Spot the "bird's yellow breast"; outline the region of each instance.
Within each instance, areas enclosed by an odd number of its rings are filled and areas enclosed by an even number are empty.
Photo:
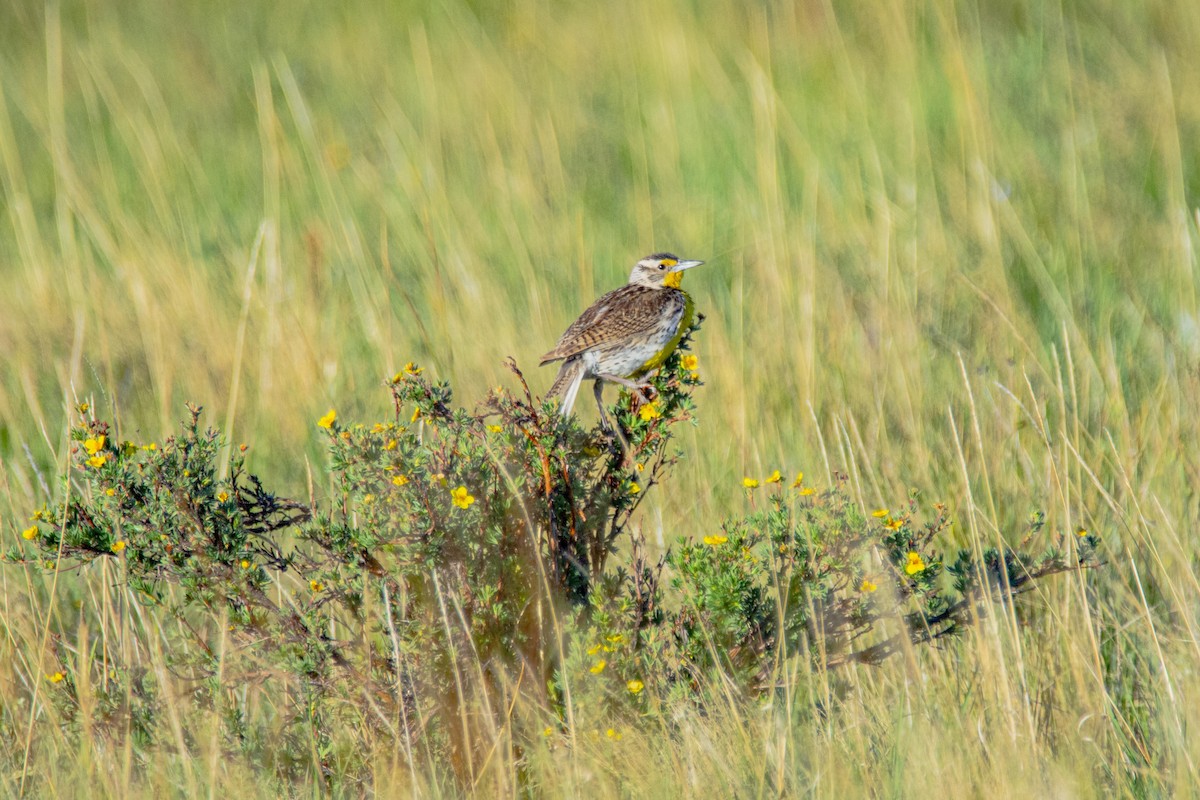
[[[660,367],[677,347],[683,336],[691,326],[694,316],[694,302],[688,293],[680,291],[684,298],[684,309],[677,326],[674,334],[660,351],[648,360],[634,372],[632,376],[640,376]]]

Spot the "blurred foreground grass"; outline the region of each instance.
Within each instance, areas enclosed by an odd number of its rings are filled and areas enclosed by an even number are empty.
[[[687,283],[708,323],[700,340],[700,421],[667,502],[642,517],[650,536],[699,533],[744,504],[741,476],[800,468],[822,483],[844,471],[864,508],[899,502],[911,488],[951,504],[961,537],[1014,538],[1039,508],[1050,532],[1093,530],[1105,540],[1110,563],[1103,575],[1060,579],[1029,620],[997,618],[945,650],[853,675],[852,688],[816,724],[789,724],[786,708],[753,716],[732,708],[688,723],[682,751],[648,730],[575,752],[572,770],[532,753],[528,770],[547,791],[597,792],[641,771],[660,795],[721,786],[731,791],[934,793],[1181,795],[1199,792],[1196,691],[1200,446],[1200,307],[1197,296],[1197,194],[1200,190],[1200,6],[1161,1],[800,3],[467,4],[12,3],[0,10],[0,526],[8,546],[57,480],[71,405],[88,398],[120,423],[123,436],[149,441],[173,431],[189,398],[250,448],[249,467],[281,490],[304,497],[310,468],[320,493],[324,454],[313,422],[332,405],[344,420],[381,418],[388,408],[382,381],[411,359],[451,382],[464,403],[508,378],[501,361],[512,354],[543,391],[554,377],[535,360],[594,296],[621,283],[635,258],[662,248],[708,261]],[[49,711],[27,726],[45,628],[69,638],[108,628],[110,580],[62,575],[52,616],[46,577],[3,569],[3,743],[6,789],[14,788],[30,735],[38,786],[104,778],[112,794],[131,789],[130,755],[97,752],[78,760]],[[157,779],[174,788],[243,786],[245,765],[223,765],[201,743],[192,759],[164,753]],[[821,687],[826,678],[799,670],[796,682]]]

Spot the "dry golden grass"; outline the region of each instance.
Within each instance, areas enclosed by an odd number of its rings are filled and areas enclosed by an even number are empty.
[[[542,390],[553,378],[535,359],[594,296],[620,283],[636,257],[661,248],[708,261],[687,283],[708,320],[697,348],[706,385],[698,395],[701,417],[670,495],[642,518],[650,538],[696,535],[744,505],[740,477],[801,468],[821,483],[842,471],[865,508],[899,502],[911,488],[952,505],[962,543],[1019,538],[1030,511],[1044,509],[1050,534],[1089,529],[1104,537],[1109,565],[1099,574],[1062,577],[1027,602],[1027,618],[1000,614],[945,648],[854,671],[837,698],[829,677],[795,664],[794,693],[756,714],[733,706],[679,718],[673,739],[658,726],[529,756],[528,779],[545,794],[1001,796],[1187,796],[1200,792],[1196,663],[1200,357],[1196,206],[1200,183],[1200,6],[1163,0],[1098,2],[690,3],[543,4],[528,0],[506,7],[353,3],[303,6],[17,3],[0,10],[0,526],[6,548],[58,481],[71,405],[89,398],[134,438],[155,439],[173,430],[189,398],[251,449],[250,467],[286,492],[304,497],[310,468],[321,491],[323,451],[312,422],[331,405],[346,419],[380,417],[388,405],[380,381],[411,359],[451,382],[464,402],[507,378],[501,360],[512,354]],[[114,572],[47,576],[13,567],[1,570],[0,786],[57,795],[272,794],[267,776],[223,759],[203,719],[174,719],[176,745],[141,754],[153,768],[134,769],[136,741],[117,751],[63,730],[44,677],[48,636],[81,648],[130,648],[166,623],[126,597]],[[381,743],[379,786],[396,795],[453,793]],[[484,788],[515,785],[512,759],[497,758]],[[169,683],[163,652],[135,654]],[[251,689],[251,713],[270,714],[269,692]]]

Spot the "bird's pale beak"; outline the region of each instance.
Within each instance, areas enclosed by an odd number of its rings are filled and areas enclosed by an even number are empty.
[[[679,262],[671,268],[670,272],[674,273],[683,271],[704,264],[705,262],[697,260],[685,260]]]

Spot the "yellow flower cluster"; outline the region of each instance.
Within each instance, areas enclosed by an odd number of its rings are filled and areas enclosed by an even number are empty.
[[[728,541],[728,537],[721,535],[711,535],[703,537],[703,541],[706,545],[714,547],[724,544]]]
[[[809,496],[815,493],[815,488],[803,486],[804,474],[802,471],[798,472],[792,484],[792,488],[798,489],[799,496]]]
[[[327,413],[318,420],[317,425],[322,428],[327,429],[332,429],[337,417],[337,413],[334,409],[330,409]]]
[[[99,436],[86,438],[83,445],[88,457],[85,463],[94,468],[101,468],[108,460],[108,455],[103,450],[106,440],[104,434]]]

